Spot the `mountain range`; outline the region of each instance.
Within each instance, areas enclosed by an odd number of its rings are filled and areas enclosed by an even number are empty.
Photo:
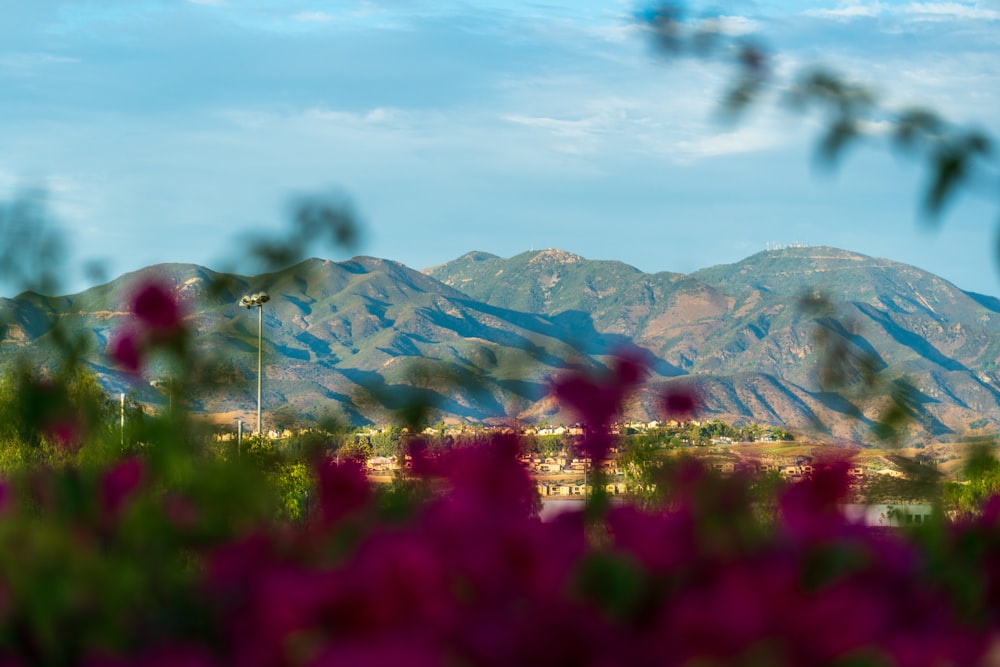
[[[550,398],[550,379],[573,369],[600,374],[622,350],[644,361],[650,376],[622,417],[647,420],[660,417],[658,395],[675,382],[697,389],[700,417],[776,425],[833,440],[867,442],[889,395],[896,395],[911,418],[904,432],[908,440],[946,440],[995,431],[1000,424],[1000,300],[960,290],[945,280],[914,267],[828,247],[789,247],[691,273],[645,273],[622,262],[589,260],[561,250],[530,251],[507,259],[478,251],[421,272],[391,261],[361,256],[345,262],[311,259],[276,273],[253,276],[222,274],[194,265],[162,263],[73,295],[52,297],[29,293],[0,301],[0,364],[23,356],[42,366],[52,363],[51,341],[62,321],[84,341],[84,359],[110,391],[131,391],[139,400],[162,404],[165,399],[149,382],[172,371],[155,363],[140,381],[119,372],[104,353],[114,332],[130,324],[129,296],[134,286],[155,279],[177,293],[201,354],[206,355],[223,388],[185,396],[192,410],[227,417],[249,417],[256,406],[257,317],[237,305],[242,295],[266,290],[272,299],[263,307],[264,423],[334,414],[355,424],[386,423],[415,401],[433,405],[432,418],[473,422],[572,422],[576,419]]]

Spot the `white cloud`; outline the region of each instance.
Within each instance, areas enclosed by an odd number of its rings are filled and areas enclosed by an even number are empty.
[[[586,114],[578,117],[559,117],[551,115],[509,113],[502,116],[504,121],[548,133],[555,140],[551,147],[556,151],[578,155],[594,153],[606,147],[606,139],[619,146],[646,131],[653,122],[650,118],[639,112],[640,103],[616,97],[609,97],[590,101],[584,104]]]
[[[402,120],[405,113],[399,110],[385,107],[377,107],[362,113],[327,109],[323,108],[311,108],[304,111],[301,115],[304,119],[324,123],[342,124],[355,126],[360,125],[381,125],[397,123]]]
[[[1000,20],[1000,11],[980,7],[956,2],[914,2],[903,8],[904,13],[912,15],[921,20],[928,20],[933,21],[962,19],[981,20]]]
[[[844,21],[858,18],[878,16],[882,12],[883,8],[880,2],[868,3],[853,1],[851,2],[841,2],[836,8],[830,9],[817,9],[807,10],[804,14],[815,17]]]
[[[708,118],[701,107],[663,106],[646,99],[609,98],[590,102],[584,106],[589,113],[579,116],[533,115],[512,113],[502,116],[503,121],[533,130],[550,138],[548,142],[542,141],[537,144],[556,152],[573,155],[629,156],[631,160],[643,155],[658,160],[666,159],[677,164],[690,164],[707,158],[771,150],[792,141],[785,120],[775,115],[762,122],[757,122],[728,131],[722,130]]]
[[[305,22],[325,23],[334,20],[334,16],[325,12],[319,11],[304,11],[295,14],[292,16],[293,20]]]
[[[641,40],[647,32],[646,28],[634,22],[623,19],[617,22],[601,25],[588,27],[584,29],[587,34],[592,35],[599,40],[615,44],[621,44]]]
[[[700,23],[700,27],[713,32],[729,36],[737,37],[761,31],[761,25],[758,21],[742,16],[729,16],[723,15],[704,20]]]
[[[390,122],[398,119],[400,115],[397,110],[381,107],[377,107],[366,113],[364,117],[365,121],[373,123]]]
[[[771,149],[783,144],[786,138],[780,133],[768,128],[758,127],[744,127],[734,131],[714,134],[708,134],[688,140],[683,140],[676,143],[676,150],[689,158],[696,159],[755,152]]]
[[[555,138],[550,147],[557,152],[578,155],[591,154],[596,152],[598,141],[596,135],[598,129],[594,118],[573,120],[543,117],[534,117],[513,114],[502,117],[508,122],[547,132]]]
[[[504,120],[529,127],[543,129],[561,136],[581,136],[587,134],[594,125],[592,119],[583,119],[571,120],[546,117],[537,117],[514,114],[504,115]]]

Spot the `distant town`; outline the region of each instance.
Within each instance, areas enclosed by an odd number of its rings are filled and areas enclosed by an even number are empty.
[[[433,449],[444,450],[484,441],[498,433],[518,434],[524,449],[519,459],[532,476],[542,502],[581,501],[594,492],[595,477],[600,479],[606,493],[613,497],[631,497],[650,490],[637,466],[652,465],[687,455],[701,460],[712,473],[725,477],[742,471],[790,483],[811,475],[819,463],[850,458],[850,501],[858,508],[853,511],[874,525],[917,520],[931,512],[926,489],[912,481],[899,457],[890,450],[862,449],[825,445],[810,438],[798,439],[784,428],[753,423],[735,427],[719,420],[657,421],[626,421],[614,424],[610,431],[619,438],[608,459],[599,464],[600,476],[595,475],[594,462],[579,453],[578,443],[586,432],[583,424],[497,426],[438,424],[412,434],[404,427],[362,427],[342,435],[341,453],[363,460],[371,481],[386,484],[408,469],[413,460],[405,452],[404,440],[419,436]],[[931,477],[943,477],[937,466],[959,459],[955,450],[928,451],[915,457]],[[306,432],[272,431],[268,435],[276,441],[294,441]],[[219,437],[231,440],[231,433]],[[644,453],[637,461],[636,452]]]

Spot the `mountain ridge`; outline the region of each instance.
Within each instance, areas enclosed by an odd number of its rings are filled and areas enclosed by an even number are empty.
[[[46,338],[57,321],[76,317],[75,327],[93,342],[85,359],[109,389],[133,391],[142,401],[161,401],[152,388],[132,385],[102,353],[114,331],[129,324],[128,301],[133,284],[154,278],[165,282],[182,303],[200,348],[215,355],[231,381],[228,395],[192,398],[192,409],[219,414],[240,413],[250,405],[249,381],[255,377],[256,325],[236,304],[241,295],[267,289],[273,299],[263,308],[266,404],[310,416],[332,408],[354,423],[393,420],[393,411],[416,393],[436,404],[436,418],[486,422],[515,419],[570,421],[547,396],[548,381],[569,367],[599,372],[620,349],[644,359],[650,370],[649,385],[629,406],[637,418],[657,417],[657,392],[674,381],[684,381],[701,387],[704,414],[738,422],[754,419],[799,430],[819,429],[832,437],[863,440],[877,415],[874,407],[832,395],[821,386],[824,359],[818,336],[837,343],[851,363],[868,363],[886,388],[904,380],[912,386],[910,408],[916,419],[908,438],[957,438],[970,431],[999,427],[1000,300],[962,291],[945,280],[911,266],[834,248],[797,247],[768,251],[691,273],[649,273],[615,260],[591,260],[557,249],[524,252],[506,259],[478,250],[420,272],[395,261],[363,256],[341,262],[312,258],[285,270],[254,276],[220,273],[192,264],[158,264],[74,294],[52,297],[26,294],[0,301],[0,350],[5,360],[26,354],[44,367]],[[474,390],[444,380],[474,378]]]

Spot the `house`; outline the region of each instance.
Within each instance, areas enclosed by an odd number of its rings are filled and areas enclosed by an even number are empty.
[[[900,527],[918,525],[931,521],[933,509],[930,504],[898,504],[894,505],[886,504],[845,504],[840,507],[842,512],[849,521],[873,527]]]
[[[394,458],[381,456],[372,456],[367,459],[366,466],[371,472],[384,472],[394,470],[398,468],[397,462]]]

